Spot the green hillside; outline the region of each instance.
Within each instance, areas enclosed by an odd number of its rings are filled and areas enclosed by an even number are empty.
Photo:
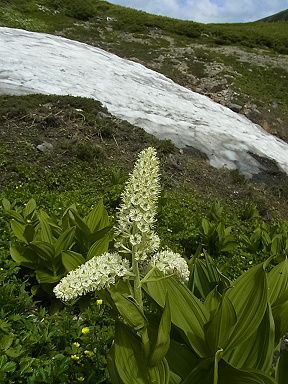
[[[258,21],[263,22],[287,22],[288,20],[288,10],[283,10],[285,11],[282,11],[273,15],[266,17]]]

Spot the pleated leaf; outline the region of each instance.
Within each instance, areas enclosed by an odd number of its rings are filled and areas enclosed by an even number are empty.
[[[128,327],[123,324],[118,322],[116,323],[115,336],[115,364],[118,374],[120,378],[124,384],[145,384],[149,383],[147,375],[148,373],[147,367],[145,363],[145,359],[143,357],[143,352],[140,339],[136,338],[136,337]]]
[[[267,375],[260,371],[253,370],[243,369],[242,370],[234,368],[222,360],[219,365],[218,376],[218,384],[277,384],[275,380],[271,377]]]
[[[167,295],[165,305],[159,325],[157,338],[156,343],[151,356],[149,360],[149,365],[153,366],[157,366],[165,356],[169,349],[170,343],[171,318],[171,314],[169,300]]]
[[[233,367],[241,369],[243,368],[256,369],[268,374],[271,368],[274,350],[275,326],[270,305],[267,305],[267,309],[263,318],[255,333],[238,346],[231,352],[226,353],[224,356],[225,361],[229,362]]]
[[[235,309],[237,321],[227,347],[233,348],[244,341],[256,332],[265,314],[267,307],[268,292],[266,275],[262,263],[252,268],[243,274],[236,280],[231,289],[228,290],[226,294]]]
[[[228,297],[224,295],[217,311],[214,315],[212,319],[205,328],[206,330],[206,339],[212,353],[215,354],[219,348],[225,349],[227,343],[235,325],[237,320],[236,312],[231,302]]]
[[[190,342],[191,346],[200,357],[207,356],[207,346],[205,341],[204,326],[208,321],[209,317],[209,313],[202,302],[195,297],[188,289],[186,286],[173,278],[163,278],[163,274],[156,270],[151,278],[152,282],[148,280],[145,284],[145,288],[148,294],[163,308],[165,304],[165,299],[168,292],[170,305],[172,323],[181,329],[185,334]]]
[[[282,298],[283,294],[287,294],[288,286],[288,261],[286,258],[284,261],[280,263],[276,266],[269,272],[267,277],[268,285],[269,296],[270,302],[273,308],[274,304],[280,301],[282,301]]]

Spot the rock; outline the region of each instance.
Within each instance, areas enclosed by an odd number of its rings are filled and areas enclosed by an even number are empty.
[[[37,148],[40,152],[46,153],[49,152],[53,150],[53,146],[52,144],[47,142],[43,142],[42,144],[37,145],[36,149]]]
[[[242,109],[242,106],[234,103],[230,103],[226,106],[229,108],[233,111],[237,113],[240,113]]]
[[[102,118],[104,119],[112,117],[111,116],[111,115],[101,111],[97,113],[97,117]]]

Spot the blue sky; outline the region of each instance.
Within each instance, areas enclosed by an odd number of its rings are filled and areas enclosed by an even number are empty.
[[[242,22],[253,21],[278,12],[288,8],[288,0],[108,0],[109,2],[143,10],[152,13],[159,14],[182,19],[189,19],[201,22]]]

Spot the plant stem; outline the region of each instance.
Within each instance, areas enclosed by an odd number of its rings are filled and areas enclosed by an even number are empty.
[[[138,262],[135,258],[135,253],[134,248],[133,246],[132,253],[132,268],[134,276],[134,298],[137,303],[143,312],[142,288],[141,290],[140,275]]]

